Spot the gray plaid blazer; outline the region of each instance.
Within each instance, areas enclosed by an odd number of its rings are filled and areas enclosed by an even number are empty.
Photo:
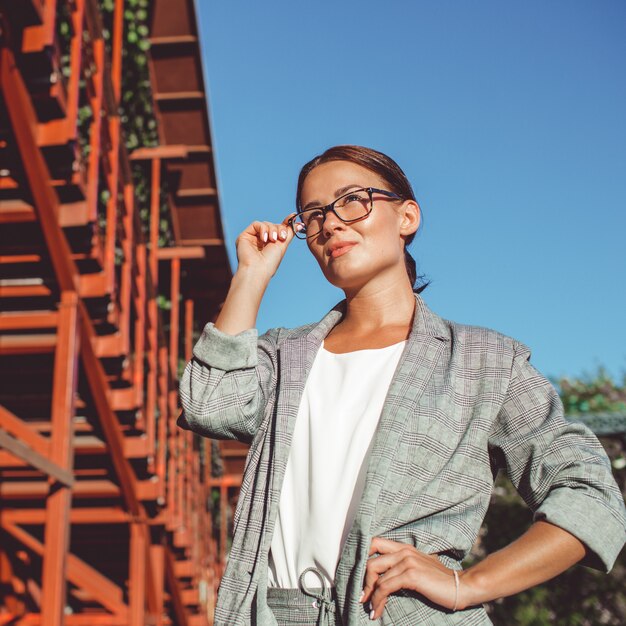
[[[489,502],[497,470],[504,469],[538,520],[546,520],[568,530],[588,546],[587,565],[609,571],[626,538],[624,501],[612,475],[609,460],[595,436],[583,425],[564,421],[560,399],[551,384],[528,363],[530,351],[517,341],[489,329],[456,324],[438,317],[418,297],[413,326],[388,392],[374,440],[362,500],[337,566],[336,579],[338,610],[345,626],[371,623],[359,600],[370,541],[374,535],[412,544],[419,550],[437,554],[446,566],[458,569],[475,541]],[[340,303],[318,323],[294,329],[272,329],[259,338],[254,328],[230,337],[208,323],[194,349],[194,357],[186,368],[180,387],[183,409],[178,425],[207,437],[236,439],[251,443],[235,516],[233,545],[220,587],[215,616],[215,625],[276,624],[266,602],[268,555],[294,427],[307,376],[323,339],[341,318],[344,304]],[[452,613],[432,604],[417,594],[406,590],[390,597],[381,623],[395,626],[491,624],[482,606]]]

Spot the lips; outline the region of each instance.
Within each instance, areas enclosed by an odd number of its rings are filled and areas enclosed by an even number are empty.
[[[332,258],[336,258],[345,254],[355,246],[357,242],[351,242],[345,241],[343,242],[337,242],[329,246],[327,250],[327,254]]]

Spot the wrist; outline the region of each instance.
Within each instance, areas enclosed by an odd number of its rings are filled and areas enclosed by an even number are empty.
[[[253,264],[240,264],[237,269],[233,277],[233,282],[243,283],[260,287],[265,290],[272,277],[260,264],[257,263]]]
[[[269,280],[253,268],[242,267],[237,270],[232,279],[230,287],[224,303],[215,323],[215,327],[226,334],[235,335],[241,332],[255,327],[260,305]]]
[[[479,605],[487,601],[485,590],[486,588],[486,582],[482,573],[470,568],[459,572],[459,588],[457,610],[461,610],[472,606]]]

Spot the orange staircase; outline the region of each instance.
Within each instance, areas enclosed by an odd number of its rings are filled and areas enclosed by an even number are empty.
[[[152,50],[149,60],[159,143],[128,153],[120,114],[123,80],[124,10],[136,10],[120,1],[108,16],[97,0],[0,0],[0,624],[93,625],[210,625],[214,600],[227,549],[228,515],[238,482],[235,475],[216,476],[210,443],[176,427],[178,375],[202,323],[217,315],[231,276],[224,244],[193,5],[185,0],[156,0],[150,4]],[[159,72],[179,56],[196,73],[193,88],[162,81]],[[212,502],[217,491],[225,508],[215,529]],[[164,205],[173,230],[168,242],[161,241]],[[139,201],[137,174],[149,191],[147,202]],[[238,458],[241,472],[242,446],[224,460]]]

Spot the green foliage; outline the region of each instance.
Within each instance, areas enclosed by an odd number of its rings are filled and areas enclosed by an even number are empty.
[[[563,401],[566,414],[573,414],[603,412],[626,413],[626,374],[622,380],[621,385],[616,383],[608,373],[603,368],[599,368],[595,373],[581,378],[564,378],[559,381],[560,394]]]
[[[142,147],[150,147],[158,145],[157,121],[154,112],[151,84],[148,68],[149,34],[149,0],[126,0],[123,16],[123,33],[121,94],[118,113],[120,117],[124,144],[129,152]],[[90,101],[87,96],[85,78],[93,69],[89,67],[84,67],[79,81],[80,99],[77,122],[78,128],[78,139],[84,168],[90,157],[90,132],[94,119]],[[71,15],[68,3],[57,3],[56,28],[56,39],[60,54],[60,71],[64,81],[70,77],[70,50],[72,34]],[[145,165],[133,163],[132,170],[136,199],[145,235],[147,235],[149,226],[150,187],[150,173]],[[166,184],[162,183],[160,191],[159,247],[171,245],[173,238]],[[111,46],[115,0],[98,0],[102,21],[105,46],[110,60],[112,51]],[[106,202],[98,202],[99,227],[103,230],[106,211]],[[89,34],[86,30],[82,34],[85,47],[89,45]]]
[[[157,299],[157,305],[159,309],[166,311],[171,310],[171,300],[166,296],[163,294],[158,294]]]
[[[124,14],[124,43],[122,51],[122,67],[120,108],[119,113],[123,131],[125,146],[129,152],[142,147],[150,147],[158,145],[157,123],[154,112],[151,84],[148,68],[149,33],[148,18],[149,0],[126,0]],[[132,169],[136,200],[145,235],[149,232],[150,185],[150,173],[145,164],[133,164]],[[159,247],[172,244],[172,236],[169,205],[164,184],[160,191]],[[111,33],[115,4],[113,0],[99,0],[103,19],[105,42],[110,55]]]

